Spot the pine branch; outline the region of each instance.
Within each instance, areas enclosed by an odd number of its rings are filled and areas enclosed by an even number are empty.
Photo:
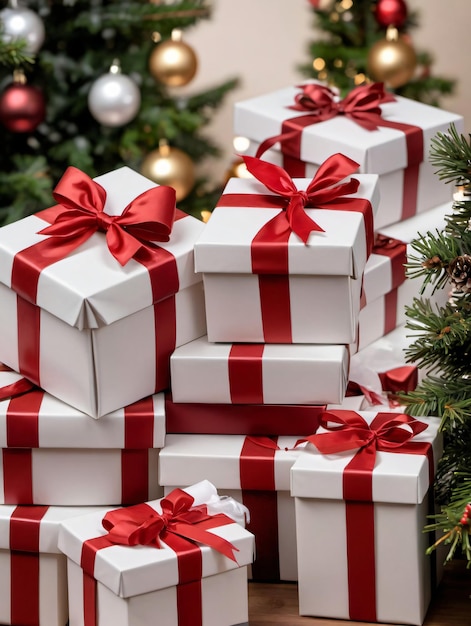
[[[0,29],[0,66],[4,66],[13,69],[20,66],[31,65],[34,63],[34,56],[26,51],[26,42],[23,40],[9,41],[9,42],[2,39],[2,33]]]
[[[447,183],[452,182],[459,183],[464,181],[467,184],[471,182],[471,145],[463,134],[458,134],[456,127],[452,123],[447,134],[439,132],[431,141],[430,162],[439,169],[436,172],[439,178]]]

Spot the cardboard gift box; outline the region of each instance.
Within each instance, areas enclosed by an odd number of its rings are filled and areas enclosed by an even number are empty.
[[[171,357],[172,400],[177,403],[198,402],[208,403],[259,404],[324,404],[341,402],[346,390],[349,358],[347,345],[280,344],[234,344],[210,343],[205,336],[176,349]]]
[[[358,318],[361,279],[372,244],[372,215],[377,204],[377,175],[361,175],[346,179],[343,165],[336,170],[332,163],[346,159],[341,155],[334,155],[325,166],[314,186],[313,204],[328,192],[323,186],[326,172],[331,170],[335,173],[326,177],[330,185],[341,180],[350,190],[354,178],[360,183],[357,191],[341,196],[319,208],[303,208],[298,202],[312,185],[308,179],[288,180],[281,169],[269,173],[289,186],[289,199],[279,195],[270,182],[269,187],[254,179],[230,179],[204,230],[195,245],[195,271],[203,273],[208,341],[214,342],[348,344],[354,340]],[[297,225],[297,219],[303,227],[305,219],[322,229],[306,235]],[[337,192],[342,194],[342,185],[336,185]],[[344,171],[339,180],[337,173]],[[293,232],[292,227],[302,234]]]
[[[463,116],[395,95],[395,101],[381,101],[383,90],[374,85],[357,88],[342,101],[329,89],[315,81],[309,81],[297,87],[292,86],[235,103],[234,116],[234,133],[252,140],[246,154],[255,155],[263,142],[278,136],[282,138],[281,145],[277,142],[262,154],[264,159],[284,167],[291,175],[301,177],[312,176],[318,166],[331,154],[341,152],[359,163],[362,172],[379,174],[380,201],[375,220],[375,229],[406,219],[451,199],[450,187],[438,178],[428,156],[432,138],[439,132],[446,132],[453,123],[459,133],[465,132]],[[312,86],[321,89],[324,97],[323,104],[329,111],[319,109],[309,93]],[[370,112],[373,107],[380,107],[381,115],[370,114],[370,124],[365,124],[361,114]],[[310,109],[290,109],[301,100],[310,105]]]
[[[106,505],[131,504],[160,496],[162,492],[158,482],[158,454],[165,440],[165,411],[163,394],[156,394],[95,420],[80,412],[40,389],[34,389],[14,395],[14,387],[25,380],[15,372],[0,372],[0,394],[5,390],[14,396],[0,401],[0,504],[77,505]]]
[[[253,404],[242,405],[209,403],[174,403],[171,393],[165,393],[165,408],[166,430],[167,434],[210,434],[241,435],[263,435],[267,436],[288,435],[306,435],[315,431],[318,425],[320,416],[325,409],[325,405]]]
[[[351,351],[364,348],[406,321],[406,307],[411,306],[414,298],[425,297],[438,306],[443,306],[449,297],[446,288],[433,292],[433,285],[428,285],[421,296],[420,292],[423,284],[422,278],[407,278],[405,265],[418,255],[410,243],[429,232],[441,232],[446,224],[445,218],[451,211],[452,207],[451,203],[443,203],[426,212],[404,221],[379,230],[376,235],[373,251],[367,262],[363,279],[363,288],[359,318],[359,331],[356,345]]]
[[[298,561],[299,610],[301,615],[358,621],[422,625],[434,585],[435,568],[432,557],[426,555],[426,549],[435,536],[423,530],[434,511],[432,487],[435,467],[441,453],[441,437],[439,433],[439,418],[424,418],[419,421],[400,413],[335,411],[325,414],[322,425],[291,469],[291,493],[295,500]]]
[[[68,622],[68,606],[66,558],[58,549],[58,537],[60,524],[66,520],[96,510],[90,507],[8,506],[4,505],[0,507],[0,575],[2,582],[0,586],[0,623],[15,626],[20,624],[42,626],[65,626]]]
[[[133,170],[125,167],[98,177],[93,181],[74,168],[69,168],[56,189],[55,197],[61,202],[56,206],[3,227],[0,232],[0,359],[48,392],[93,417],[99,417],[166,388],[169,383],[169,357],[175,347],[205,334],[204,302],[201,277],[194,272],[193,246],[204,226],[199,220],[175,210],[166,187],[159,187]],[[152,229],[154,221],[160,219],[160,210],[164,213],[162,226],[154,226],[163,240],[141,244],[143,237],[157,238]],[[74,228],[74,219],[79,222],[75,232],[61,235],[61,229]],[[84,241],[72,251],[68,246]],[[164,240],[171,228],[170,241]],[[96,228],[108,229],[106,235]]]
[[[231,626],[248,624],[247,566],[253,559],[253,535],[243,527],[243,512],[238,502],[218,496],[212,483],[205,481],[174,492],[163,499],[123,509],[89,515],[63,523],[59,538],[59,546],[68,558],[68,574],[70,626],[92,625],[101,626],[132,626],[157,622],[162,626]]]
[[[296,446],[299,437],[247,437],[243,435],[167,435],[166,446],[162,451],[159,463],[160,479],[166,493],[172,489],[187,484],[189,480],[209,479],[220,491],[243,503],[249,509],[250,517],[247,527],[255,536],[255,558],[248,576],[254,580],[263,581],[297,581],[295,517],[294,501],[290,494],[290,469],[301,451]]]

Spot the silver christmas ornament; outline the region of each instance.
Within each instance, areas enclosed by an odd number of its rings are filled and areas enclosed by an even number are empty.
[[[139,89],[133,80],[120,72],[118,63],[114,62],[108,73],[98,78],[93,84],[88,95],[88,106],[91,114],[100,124],[110,127],[116,127],[125,125],[133,119],[137,114],[139,110],[141,102],[141,95]]]
[[[15,2],[13,6],[5,8],[0,11],[0,20],[3,40],[7,42],[23,39],[26,41],[26,50],[32,54],[36,54],[43,44],[45,37],[45,31],[44,24],[40,17],[33,11],[27,8],[17,6]]]

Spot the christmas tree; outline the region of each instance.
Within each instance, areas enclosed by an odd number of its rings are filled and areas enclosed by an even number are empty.
[[[21,6],[14,0],[0,11],[0,134],[0,226],[53,204],[51,192],[68,166],[72,164],[92,177],[126,165],[159,183],[176,187],[178,207],[201,218],[201,211],[212,208],[220,192],[219,182],[199,177],[197,166],[204,158],[219,155],[219,147],[203,132],[213,112],[238,82],[233,78],[201,93],[182,96],[179,88],[190,83],[198,68],[197,53],[183,41],[182,33],[202,19],[211,18],[205,0],[183,0],[170,3],[157,0],[124,1],[104,0],[93,2],[82,0],[25,0]]]
[[[338,88],[343,96],[354,87],[370,81],[383,82],[390,92],[433,105],[439,105],[440,96],[453,92],[455,81],[431,74],[432,58],[429,52],[415,50],[409,32],[418,25],[417,13],[409,13],[405,0],[310,0],[313,10],[316,29],[324,34],[309,44],[311,62],[299,67],[304,76],[318,79]]]
[[[429,300],[418,297],[407,311],[407,327],[412,333],[412,342],[406,353],[406,359],[424,370],[425,376],[416,390],[399,398],[408,413],[418,416],[430,415],[440,417],[444,438],[444,453],[439,463],[436,481],[436,494],[443,511],[431,522],[430,530],[441,529],[443,533],[440,540],[450,544],[449,559],[453,556],[458,548],[462,548],[467,560],[471,564],[470,526],[471,522],[471,260],[471,145],[465,136],[459,134],[453,126],[447,134],[439,133],[433,141],[430,157],[431,161],[437,168],[437,175],[446,182],[455,184],[454,200],[443,231],[420,233],[412,245],[416,253],[407,266],[410,277],[423,277],[423,286],[432,285],[434,289],[447,289],[448,301],[445,307],[432,307]]]

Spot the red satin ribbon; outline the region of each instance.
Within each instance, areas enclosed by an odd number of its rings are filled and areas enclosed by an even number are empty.
[[[263,366],[262,362],[264,349],[264,344],[233,344],[231,347],[228,360],[228,370],[231,401],[234,404],[263,404]]]
[[[17,506],[10,516],[10,588],[11,624],[40,624],[40,566],[39,561],[40,557],[39,542],[41,520],[48,510],[49,506]]]
[[[252,579],[260,581],[280,581],[279,544],[278,511],[277,496],[275,481],[275,452],[279,449],[276,438],[271,439],[267,437],[245,437],[239,460],[239,470],[243,504],[250,510],[250,522],[246,527],[255,535],[255,559],[252,565]]]
[[[160,514],[145,503],[123,509],[108,512],[103,519],[103,525],[109,534],[85,541],[82,547],[81,564],[84,574],[84,626],[97,626],[96,601],[96,582],[94,578],[95,559],[98,550],[117,544],[130,546],[145,545],[161,548],[163,542],[176,552],[178,562],[179,582],[177,587],[178,621],[179,626],[202,626],[201,599],[202,556],[198,544],[207,545],[235,562],[234,551],[238,549],[226,540],[212,533],[210,529],[234,522],[224,514],[208,515],[205,506],[193,507],[193,497],[177,488],[161,501],[162,513]],[[195,611],[200,606],[199,612]]]
[[[373,475],[377,450],[392,453],[417,454],[427,456],[429,464],[429,480],[432,485],[434,469],[433,449],[430,443],[412,441],[413,437],[424,431],[428,425],[404,414],[378,413],[370,425],[355,411],[326,411],[320,425],[329,432],[311,435],[303,439],[315,445],[322,454],[329,454],[354,450],[358,450],[343,471],[343,496],[346,506],[347,558],[349,602],[349,615],[352,620],[376,622],[376,590],[373,485]]]
[[[407,262],[407,244],[396,239],[377,233],[376,232],[373,253],[378,255],[387,256],[391,261],[392,289],[399,287],[406,279],[406,274],[405,265]]]
[[[418,370],[417,366],[408,365],[404,365],[378,374],[382,385],[383,390],[391,393],[408,392],[412,391],[417,387],[418,381]]]
[[[302,132],[305,127],[343,115],[367,130],[372,132],[380,127],[389,127],[404,133],[407,147],[407,166],[404,171],[402,207],[401,219],[406,219],[416,213],[419,170],[420,163],[424,160],[423,130],[415,126],[383,119],[380,104],[396,101],[393,95],[385,91],[382,83],[373,83],[355,88],[342,100],[337,100],[335,93],[326,86],[315,84],[300,85],[301,92],[295,96],[295,104],[286,108],[298,111],[305,111],[306,115],[299,116],[283,121],[281,133],[262,142],[255,155],[259,157],[275,144],[279,142],[286,162],[286,166],[292,175],[301,176],[302,169],[299,164],[301,149]]]
[[[256,178],[277,195],[273,196],[252,194],[223,194],[217,206],[245,206],[261,208],[272,207],[279,208],[281,199],[281,211],[264,225],[253,239],[251,246],[252,272],[258,276],[264,338],[266,343],[292,343],[289,285],[288,241],[293,231],[306,243],[312,231],[324,230],[305,213],[306,206],[332,210],[361,212],[364,219],[368,257],[372,250],[374,233],[372,208],[370,202],[361,198],[351,198],[345,196],[357,192],[359,181],[351,178],[348,182],[340,182],[358,169],[357,163],[341,154],[335,154],[325,161],[321,166],[305,191],[298,190],[293,181],[286,171],[277,166],[252,157],[244,156],[248,169]]]
[[[319,419],[326,407],[321,405],[268,405],[264,404],[254,405],[250,404],[246,405],[194,403],[174,403],[170,393],[166,393],[165,398],[166,432],[170,434],[218,434],[259,435],[289,435],[293,436],[306,435],[316,431],[319,424]]]

